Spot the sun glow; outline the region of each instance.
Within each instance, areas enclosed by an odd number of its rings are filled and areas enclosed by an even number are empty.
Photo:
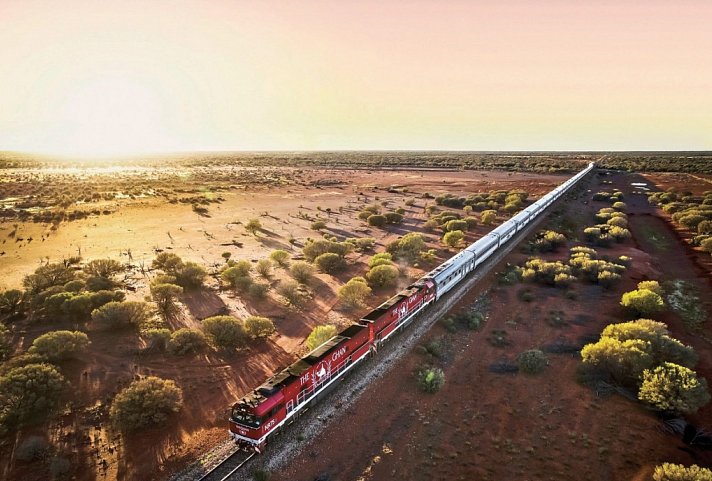
[[[66,96],[61,104],[58,116],[65,132],[57,138],[58,142],[51,146],[51,150],[61,154],[86,155],[111,155],[170,150],[175,144],[175,140],[167,129],[164,119],[165,101],[162,96],[159,86],[131,75],[107,75],[91,78],[75,86]]]

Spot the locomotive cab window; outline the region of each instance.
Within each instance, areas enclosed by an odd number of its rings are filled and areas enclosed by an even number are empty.
[[[254,414],[249,412],[243,407],[239,406],[232,409],[232,418],[236,423],[252,428],[258,428],[262,423],[262,419]]]

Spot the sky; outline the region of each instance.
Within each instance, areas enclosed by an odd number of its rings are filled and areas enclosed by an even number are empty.
[[[373,1],[107,0],[0,0],[0,150],[84,155],[213,150],[712,150],[712,1],[624,0]]]

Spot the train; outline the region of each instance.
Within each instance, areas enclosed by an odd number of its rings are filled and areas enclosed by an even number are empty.
[[[416,315],[441,298],[485,261],[504,244],[536,218],[595,167],[592,161],[587,167],[434,269],[393,296],[373,310],[303,357],[268,379],[233,405],[229,416],[229,435],[242,449],[264,452],[268,438],[293,421],[297,415],[316,402],[321,394],[370,355],[375,354],[381,344],[413,320]]]

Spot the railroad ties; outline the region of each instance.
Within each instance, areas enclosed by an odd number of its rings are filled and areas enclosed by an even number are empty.
[[[247,452],[243,450],[237,450],[202,476],[198,481],[226,481],[237,472],[251,459],[257,454],[254,452]]]

